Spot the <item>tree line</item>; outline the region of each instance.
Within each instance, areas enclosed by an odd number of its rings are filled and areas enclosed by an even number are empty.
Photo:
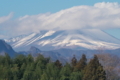
[[[51,58],[46,58],[42,55],[40,53],[37,57],[33,57],[29,54],[28,56],[20,55],[16,56],[15,58],[11,58],[8,54],[5,54],[5,56],[0,56],[0,80],[106,80],[106,73],[103,67],[100,63],[97,56],[95,54],[94,57],[88,61],[87,60],[86,56],[84,53],[78,61],[74,55],[70,63],[67,63],[63,65],[59,60],[57,60],[54,62],[49,59]]]

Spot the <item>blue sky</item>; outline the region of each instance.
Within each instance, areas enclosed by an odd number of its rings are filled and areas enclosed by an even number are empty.
[[[13,21],[15,20],[26,15],[33,16],[31,15],[45,14],[49,12],[52,14],[53,14],[60,11],[61,10],[67,9],[75,6],[82,6],[80,5],[92,6],[97,3],[102,2],[111,2],[111,3],[115,2],[120,3],[120,0],[115,0],[117,1],[111,0],[89,0],[91,1],[83,0],[85,1],[81,0],[0,0],[0,17],[7,16],[9,20],[10,21],[8,21],[5,23],[1,25],[0,26],[4,27],[2,26],[5,25],[3,26],[11,24],[13,25],[17,24],[17,21]],[[106,32],[120,39],[120,27],[115,27],[115,30],[114,28],[110,29],[112,28],[108,29],[110,28],[105,29]],[[5,30],[1,32],[0,32],[2,35],[7,34],[7,30],[3,29],[2,30]],[[9,18],[10,16],[10,20]],[[11,22],[13,23],[10,23]],[[0,29],[1,31],[1,28]]]
[[[95,3],[102,2],[116,2],[120,3],[120,0],[115,0],[117,1],[113,0],[89,0],[91,1],[83,0],[74,0],[76,1],[72,0],[34,0],[36,1],[32,0],[11,0],[13,1],[9,0],[0,0],[0,16],[4,16],[9,14],[10,12],[14,12],[14,16],[15,18],[26,15],[33,15],[43,13],[49,12],[54,13],[59,11],[65,9],[75,6],[84,5],[94,5]]]

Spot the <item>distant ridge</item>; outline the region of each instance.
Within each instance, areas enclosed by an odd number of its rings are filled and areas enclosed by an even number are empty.
[[[0,39],[0,54],[3,55],[6,53],[10,55],[11,57],[15,56],[15,52],[16,53],[9,44],[8,44],[3,40]]]

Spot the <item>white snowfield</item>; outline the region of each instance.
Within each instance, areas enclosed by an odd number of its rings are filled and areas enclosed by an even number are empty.
[[[9,39],[5,39],[5,41],[9,43],[14,49],[17,48],[25,47],[36,46],[44,47],[49,46],[53,47],[55,50],[56,46],[58,48],[70,48],[74,49],[80,47],[88,49],[98,49],[99,47],[103,47],[107,49],[115,49],[120,48],[120,40],[108,34],[101,30],[95,29],[84,29],[80,30],[69,30],[53,31],[54,30],[46,31],[41,31],[38,33],[33,33],[27,36],[13,38]]]

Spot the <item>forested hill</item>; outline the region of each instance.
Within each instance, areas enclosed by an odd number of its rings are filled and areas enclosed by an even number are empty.
[[[105,71],[102,66],[99,62],[99,61],[96,55],[87,63],[86,55],[83,54],[80,60],[77,61],[77,60],[74,55],[73,59],[72,57],[71,63],[67,63],[64,65],[58,60],[57,60],[54,62],[51,61],[50,58],[45,58],[41,55],[40,55],[35,58],[34,58],[30,55],[26,56],[22,55],[19,55],[13,59],[8,55],[6,53],[6,56],[0,56],[0,80],[106,80],[106,75]]]

